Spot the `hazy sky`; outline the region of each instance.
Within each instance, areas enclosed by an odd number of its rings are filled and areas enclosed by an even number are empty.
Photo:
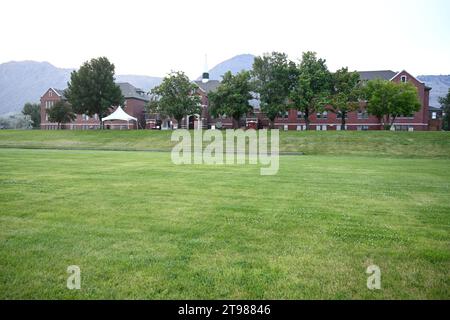
[[[15,0],[1,0],[0,5],[0,62],[27,60],[47,61],[59,67],[79,67],[81,63],[93,57],[106,56],[115,64],[117,73],[161,76],[172,70],[183,70],[191,77],[197,77],[204,70],[204,58],[207,53],[209,68],[237,54],[248,53],[259,55],[265,52],[278,51],[286,52],[292,60],[300,58],[302,51],[313,50],[326,59],[331,70],[344,66],[357,70],[391,69],[397,71],[405,69],[414,74],[450,74],[450,0],[312,0],[306,1],[284,0],[258,1],[242,0],[189,0],[185,1],[163,0],[159,1],[133,0],[41,0],[37,1]]]

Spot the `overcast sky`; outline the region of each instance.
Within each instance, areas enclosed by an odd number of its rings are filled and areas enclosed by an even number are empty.
[[[331,71],[345,65],[354,70],[369,70],[390,69],[397,71],[405,69],[416,75],[423,74],[450,74],[450,0],[308,0],[270,0],[266,1],[234,0],[191,0],[185,1],[163,0],[159,1],[133,0],[38,0],[1,0],[0,5],[0,62],[27,60],[47,61],[59,67],[79,67],[81,63],[93,57],[106,56],[115,64],[117,73],[161,76],[172,70],[183,70],[192,78],[197,77],[204,69],[205,53],[210,68],[219,63],[238,54],[248,53],[259,55],[265,52],[278,51],[286,52],[292,60],[298,59],[303,51],[311,50],[326,58]]]

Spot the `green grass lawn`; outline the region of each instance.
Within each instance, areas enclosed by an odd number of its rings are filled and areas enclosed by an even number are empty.
[[[443,133],[283,133],[281,150],[305,152],[306,156],[282,156],[278,176],[260,176],[258,166],[174,166],[168,152],[17,149],[66,147],[110,149],[170,149],[170,132],[78,132],[0,131],[0,203],[0,299],[79,299],[124,299],[310,299],[450,299],[450,135]],[[378,291],[367,290],[365,269],[372,264],[379,265],[382,273],[382,289]],[[81,269],[81,290],[67,290],[68,265],[78,265]],[[380,153],[369,150],[374,145]]]
[[[445,158],[450,159],[450,132],[400,132],[370,131],[366,132],[350,131],[307,132],[283,131],[280,134],[280,152],[301,152],[307,155],[334,155],[341,156],[345,155],[372,156],[430,158]],[[0,147],[27,148],[76,149],[117,150],[147,150],[170,151],[176,143],[170,140],[172,131],[151,131],[147,130],[131,131],[100,130],[92,131],[82,131],[62,130],[58,131],[38,130],[34,131],[18,130],[0,130]]]

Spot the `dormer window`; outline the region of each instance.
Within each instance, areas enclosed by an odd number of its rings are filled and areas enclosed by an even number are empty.
[[[405,75],[401,76],[401,81],[402,83],[406,83],[407,81],[407,77],[408,76]]]

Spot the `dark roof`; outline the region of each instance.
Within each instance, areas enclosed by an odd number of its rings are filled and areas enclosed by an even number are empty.
[[[144,91],[140,89],[135,87],[129,83],[117,83],[117,84],[121,90],[122,94],[125,98],[125,99],[132,98],[133,98],[145,101],[149,101],[149,97],[148,96]],[[53,90],[63,99],[66,99],[65,94],[65,88],[63,91],[62,89],[50,88]]]
[[[65,99],[65,90],[53,88],[50,89],[54,90],[62,99]]]
[[[386,80],[390,80],[396,76],[397,74],[398,73],[390,70],[383,70],[381,71],[359,71],[360,79],[363,81],[368,81],[376,79]]]
[[[220,84],[220,81],[216,80],[209,80],[208,82],[204,83],[200,80],[201,81],[194,81],[194,83],[207,93],[214,91],[215,91]]]
[[[429,111],[442,111],[442,108],[437,107],[429,106]]]
[[[141,89],[135,87],[129,83],[125,82],[123,83],[117,83],[117,84],[120,88],[122,92],[122,94],[125,98],[126,99],[132,98],[145,101],[149,101],[149,96]]]

